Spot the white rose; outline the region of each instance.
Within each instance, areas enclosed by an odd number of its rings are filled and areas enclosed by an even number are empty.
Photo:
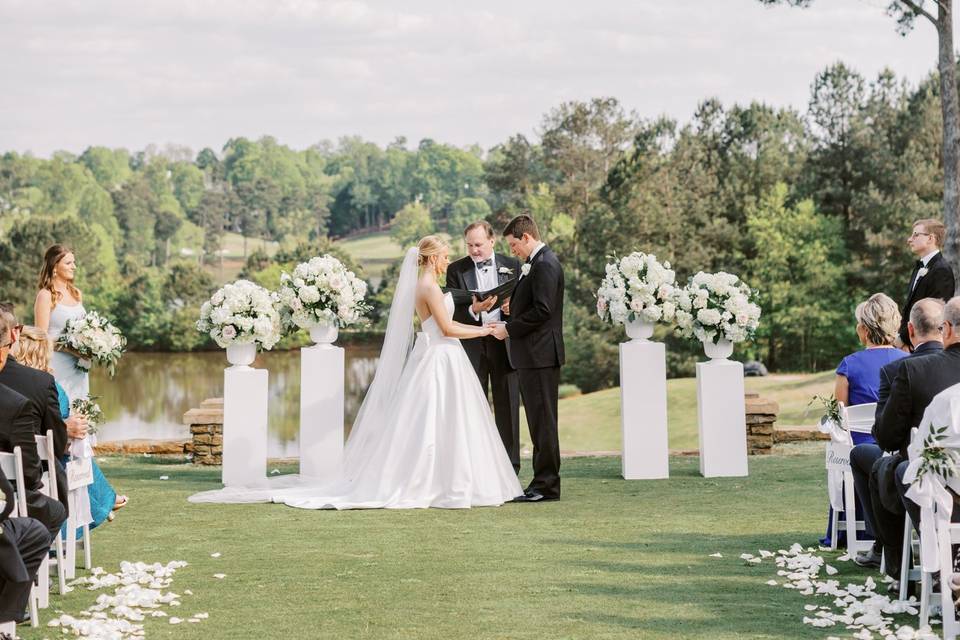
[[[704,325],[716,325],[720,322],[721,318],[720,312],[715,309],[700,309],[696,315],[698,322]]]

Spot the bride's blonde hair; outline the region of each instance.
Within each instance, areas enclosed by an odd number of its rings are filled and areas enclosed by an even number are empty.
[[[449,250],[449,246],[445,240],[439,236],[435,235],[429,235],[422,238],[418,244],[418,266],[422,268],[428,264],[431,257],[440,255],[445,250]]]

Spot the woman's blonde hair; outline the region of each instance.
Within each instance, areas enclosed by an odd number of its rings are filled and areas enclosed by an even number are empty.
[[[855,313],[856,321],[866,329],[867,339],[872,345],[892,345],[897,335],[901,321],[901,315],[895,302],[889,297],[881,292],[873,295],[867,300],[856,307]]]
[[[53,374],[53,370],[50,364],[53,348],[46,332],[36,326],[24,326],[19,335],[17,359],[20,364]]]
[[[422,267],[427,265],[431,257],[439,255],[445,250],[449,250],[449,246],[445,240],[439,236],[435,235],[429,235],[422,238],[418,244],[418,265]]]

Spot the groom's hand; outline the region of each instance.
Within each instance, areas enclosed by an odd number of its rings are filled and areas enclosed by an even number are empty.
[[[508,337],[505,323],[492,323],[488,325],[492,328],[492,335],[499,340],[503,340]]]
[[[510,313],[510,298],[506,298],[502,304],[501,303],[501,308],[502,314],[507,315],[511,314]]]

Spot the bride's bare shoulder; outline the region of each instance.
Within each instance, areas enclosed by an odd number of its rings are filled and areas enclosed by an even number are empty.
[[[423,277],[418,280],[416,291],[418,297],[424,298],[433,295],[442,294],[441,289],[434,279],[433,280],[428,277]]]

